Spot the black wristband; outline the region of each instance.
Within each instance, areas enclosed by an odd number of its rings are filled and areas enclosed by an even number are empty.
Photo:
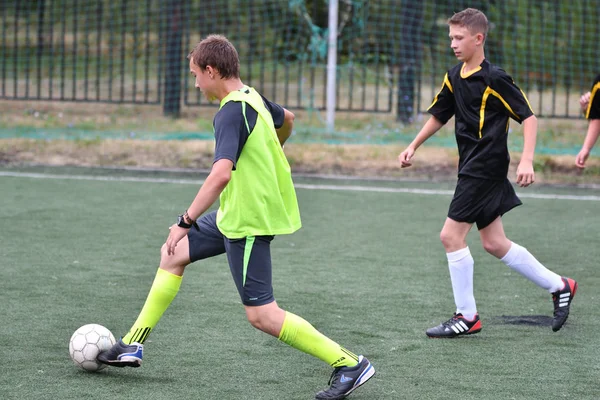
[[[178,218],[177,222],[177,226],[178,226],[185,229],[190,229],[192,226],[192,224],[188,224],[185,219],[183,215],[179,215]]]
[[[178,217],[178,221],[177,225],[181,227],[186,229],[190,229],[192,226],[197,230],[199,231],[199,227],[196,221],[196,220],[191,219],[191,218],[187,212],[187,209],[186,212]],[[191,220],[191,223],[186,222]]]

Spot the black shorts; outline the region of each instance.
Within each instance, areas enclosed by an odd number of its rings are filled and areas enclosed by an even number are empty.
[[[458,180],[453,199],[449,207],[448,217],[453,220],[459,222],[476,223],[479,230],[483,229],[493,222],[497,217],[501,216],[513,208],[522,204],[509,180],[499,181],[475,178],[471,177],[461,176]]]
[[[232,275],[243,304],[249,306],[258,306],[268,304],[274,301],[272,285],[272,268],[270,250],[270,246],[273,236],[264,236],[248,237],[240,239],[228,239],[219,231],[216,221],[216,211],[200,216],[197,222],[200,229],[191,228],[188,234],[190,260],[193,262],[221,254],[226,253]]]

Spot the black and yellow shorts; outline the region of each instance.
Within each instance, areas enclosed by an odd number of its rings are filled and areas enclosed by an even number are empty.
[[[448,217],[453,220],[459,222],[476,223],[479,230],[483,229],[493,222],[496,218],[503,215],[513,208],[522,204],[509,180],[492,180],[461,176],[458,180],[453,199],[449,207]]]
[[[272,269],[270,249],[270,244],[274,236],[251,236],[239,239],[230,239],[226,237],[219,231],[216,221],[216,211],[200,216],[197,222],[200,230],[193,228],[188,233],[190,260],[193,262],[226,253],[232,275],[243,304],[249,306],[258,306],[268,304],[274,301],[272,282]]]

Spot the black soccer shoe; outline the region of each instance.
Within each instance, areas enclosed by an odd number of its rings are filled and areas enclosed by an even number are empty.
[[[570,278],[561,277],[564,284],[564,288],[552,294],[554,306],[554,311],[552,325],[552,330],[555,332],[561,329],[569,315],[571,303],[576,293],[578,286],[577,282]]]
[[[431,338],[453,338],[455,337],[473,334],[480,332],[482,328],[481,322],[478,313],[472,321],[466,320],[461,313],[454,313],[453,317],[439,325],[435,327],[431,328],[426,331],[426,335]]]
[[[351,367],[339,367],[334,369],[329,381],[330,386],[328,389],[318,392],[315,398],[318,400],[338,400],[343,399],[357,388],[369,380],[375,373],[375,371],[368,359],[360,355],[358,361],[359,361],[358,365]]]
[[[139,343],[135,342],[128,345],[121,340],[120,340],[108,350],[102,352],[97,356],[97,360],[104,364],[117,367],[137,367],[141,366],[143,353],[143,345]]]

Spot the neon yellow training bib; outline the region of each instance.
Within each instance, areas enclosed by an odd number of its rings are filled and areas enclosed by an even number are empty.
[[[262,97],[252,88],[246,87],[240,90],[229,93],[220,103],[220,109],[229,101],[241,102],[243,115],[247,125],[246,108],[249,104],[258,114],[257,121],[244,146],[228,184],[220,196],[220,205],[217,215],[217,226],[223,235],[232,239],[254,236],[290,234],[302,227],[297,199],[291,175],[291,169],[278,139],[271,114],[265,106]]]

